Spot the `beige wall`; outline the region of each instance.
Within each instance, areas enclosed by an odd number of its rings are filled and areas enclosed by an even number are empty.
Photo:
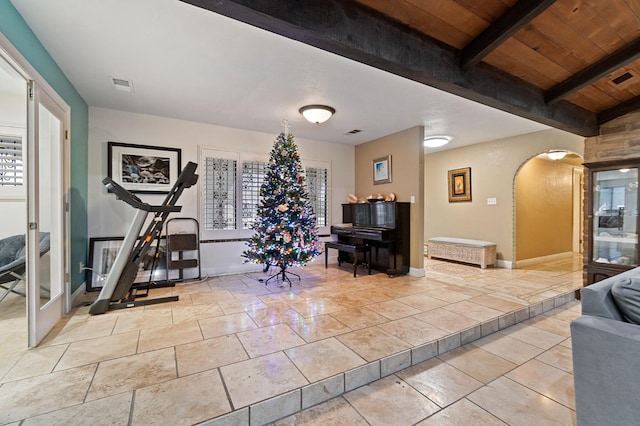
[[[573,238],[573,175],[574,165],[563,163],[542,158],[533,158],[522,167],[516,177],[516,260],[529,259],[572,251]]]
[[[565,149],[582,156],[584,138],[554,129],[425,155],[424,169],[425,185],[425,223],[424,234],[425,242],[429,237],[444,236],[496,241],[499,262],[500,266],[511,267],[513,262],[514,208],[514,179],[520,167],[528,160],[541,153],[554,149]],[[471,167],[472,202],[449,203],[447,191],[447,171],[464,167]],[[487,205],[487,198],[497,198],[497,205]]]
[[[410,267],[415,269],[412,274],[421,273],[424,264],[423,253],[423,217],[424,213],[423,190],[423,127],[416,127],[362,144],[355,146],[355,195],[359,198],[365,198],[369,195],[380,193],[384,194],[395,193],[399,202],[410,202],[413,195],[415,201],[411,206],[411,256]],[[392,156],[391,166],[392,182],[387,184],[373,185],[373,160],[388,155]]]

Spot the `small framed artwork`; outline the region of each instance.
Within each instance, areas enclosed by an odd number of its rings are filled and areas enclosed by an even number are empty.
[[[86,291],[100,291],[104,285],[117,255],[124,241],[124,237],[98,237],[94,238],[90,238],[89,247],[89,263],[88,274],[86,280]],[[159,240],[155,239],[141,260],[137,274],[135,279],[135,283],[146,283],[150,281],[157,283],[162,283],[168,280],[176,280],[180,278],[178,270],[167,270],[166,254],[166,238],[162,236]]]
[[[89,264],[88,273],[86,279],[86,291],[99,291],[104,285],[113,264],[125,237],[101,237],[99,238],[90,238],[89,245]]]
[[[373,181],[375,185],[379,184],[392,183],[391,164],[391,155],[387,155],[387,156],[373,160]]]
[[[159,147],[112,142],[108,142],[108,176],[126,189],[133,193],[169,193],[176,181],[181,170],[181,150],[175,148]]]
[[[471,168],[469,167],[451,170],[448,171],[448,192],[449,202],[471,201]]]

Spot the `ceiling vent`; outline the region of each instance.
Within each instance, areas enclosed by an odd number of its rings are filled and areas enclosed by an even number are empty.
[[[629,72],[625,72],[625,73],[613,79],[612,82],[618,85],[626,81],[631,78],[633,78],[633,75]]]
[[[346,133],[344,134],[346,135],[351,135],[356,134],[362,132],[362,130],[358,129],[354,129]]]
[[[616,74],[611,74],[610,77],[609,83],[613,86],[620,90],[626,89],[631,84],[637,83],[637,77],[635,73],[631,71],[622,70]]]
[[[130,80],[112,77],[111,80],[112,85],[116,90],[124,92],[133,93],[133,82]]]

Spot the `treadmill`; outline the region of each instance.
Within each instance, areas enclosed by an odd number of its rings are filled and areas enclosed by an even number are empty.
[[[178,296],[172,296],[154,299],[136,300],[136,294],[138,289],[134,284],[141,262],[155,241],[159,239],[165,222],[170,213],[180,212],[182,207],[175,205],[183,190],[196,184],[198,176],[195,172],[197,164],[190,161],[183,169],[174,185],[161,205],[151,205],[143,201],[117,183],[112,178],[107,177],[102,181],[108,191],[116,195],[117,199],[125,202],[136,210],[134,218],[110,270],[97,300],[91,305],[89,313],[93,315],[103,314],[109,310],[121,309],[167,302],[178,300]],[[141,238],[141,231],[147,218],[152,213],[153,217]]]

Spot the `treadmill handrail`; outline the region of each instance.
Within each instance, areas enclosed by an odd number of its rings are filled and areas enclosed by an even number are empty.
[[[182,207],[183,206],[167,205],[154,206],[144,202],[116,182],[110,177],[105,177],[102,181],[108,191],[116,195],[117,198],[125,202],[136,209],[151,212],[180,212]]]

